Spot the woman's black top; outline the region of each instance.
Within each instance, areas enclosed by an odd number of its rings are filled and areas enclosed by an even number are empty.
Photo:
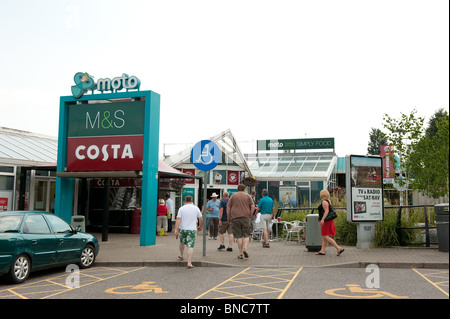
[[[319,216],[319,221],[322,220],[323,216],[325,212],[324,208],[323,207],[322,203],[318,206]],[[327,200],[326,201],[328,202],[329,206],[330,207],[331,207],[331,203]],[[330,208],[329,207],[329,209],[330,212]]]

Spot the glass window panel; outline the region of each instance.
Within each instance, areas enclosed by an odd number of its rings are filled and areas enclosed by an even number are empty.
[[[46,222],[43,217],[44,216],[38,215],[28,215],[23,230],[24,233],[30,233],[49,234],[50,230]]]
[[[14,167],[1,166],[0,168],[0,172],[9,173],[14,173]]]
[[[11,190],[11,192],[14,188],[14,177],[12,176],[0,176],[0,190]]]
[[[70,233],[71,231],[71,227],[64,221],[58,217],[53,215],[48,215],[47,217],[49,221],[52,226],[54,232],[57,233]]]
[[[318,163],[315,169],[315,171],[327,171],[329,167],[329,163]]]
[[[304,164],[301,169],[302,172],[313,171],[313,170],[316,165],[316,163],[304,163]]]

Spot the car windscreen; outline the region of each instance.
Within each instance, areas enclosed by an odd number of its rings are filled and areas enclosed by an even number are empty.
[[[23,216],[19,215],[8,215],[6,216],[1,216],[0,219],[0,233],[11,232],[18,232],[23,219]]]

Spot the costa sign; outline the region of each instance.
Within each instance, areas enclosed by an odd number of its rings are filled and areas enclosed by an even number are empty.
[[[136,136],[119,136],[97,137],[75,138],[69,138],[67,145],[67,171],[103,171],[126,170],[141,170],[143,157],[143,135]]]
[[[145,101],[126,102],[74,105],[68,106],[68,119],[67,130],[68,134],[67,145],[67,171],[106,171],[129,170],[141,170],[143,158],[143,142]]]

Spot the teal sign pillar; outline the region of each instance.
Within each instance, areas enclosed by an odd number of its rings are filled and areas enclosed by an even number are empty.
[[[83,140],[89,142],[92,146],[82,145],[75,148],[68,146],[68,139],[72,137],[68,133],[68,127],[78,120],[71,117],[77,112],[69,113],[69,107],[79,106],[87,109],[97,101],[130,100],[131,108],[134,100],[144,101],[144,126],[142,152],[142,181],[140,246],[154,245],[156,241],[156,215],[158,184],[159,133],[160,107],[160,94],[150,91],[134,91],[126,92],[95,94],[80,94],[80,97],[64,96],[60,97],[60,111],[58,145],[57,174],[55,200],[55,214],[70,223],[73,211],[74,176],[90,177],[90,172],[95,172],[95,165],[87,167],[84,172],[79,169],[71,169],[71,167],[78,167],[76,163],[68,163],[68,151],[71,161],[81,160],[85,162],[91,160],[104,161],[118,158],[115,153],[124,137],[114,135],[105,137],[113,139],[109,143],[115,146],[109,149],[104,136],[90,135],[85,135]],[[79,122],[89,129],[102,123],[90,116]],[[117,123],[116,128],[120,127],[126,120],[126,111],[121,111],[116,114]],[[103,166],[101,171],[108,171],[108,176],[113,177],[115,172],[121,169],[111,163],[111,167]],[[123,170],[134,172],[134,168],[125,167]],[[131,157],[130,152],[133,144],[129,144],[130,149],[125,154]],[[69,177],[64,176],[64,173],[71,173]],[[113,79],[112,85],[119,81]],[[122,81],[127,79],[124,74]],[[129,114],[135,114],[133,109]],[[98,170],[92,177],[97,176]],[[132,76],[128,81],[133,80]],[[130,140],[135,137],[130,136]],[[133,150],[133,155],[137,154]]]
[[[144,146],[143,174],[142,189],[141,220],[141,225],[140,246],[155,245],[156,241],[156,214],[158,187],[159,134],[160,102],[160,95],[153,92],[149,92],[149,96],[146,100],[145,123]]]

